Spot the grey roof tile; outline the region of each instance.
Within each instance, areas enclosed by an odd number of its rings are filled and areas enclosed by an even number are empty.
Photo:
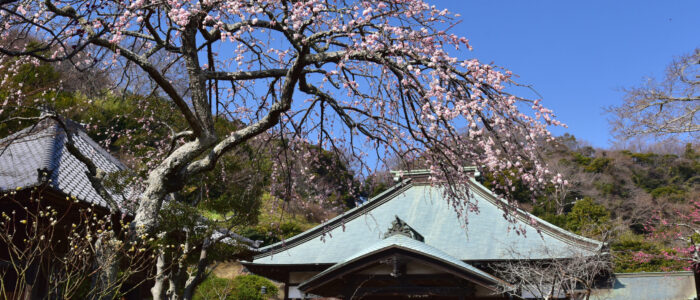
[[[67,140],[66,133],[56,121],[51,119],[46,119],[33,126],[27,128],[0,140],[0,191],[10,190],[19,187],[25,188],[41,184],[39,173],[43,170],[49,171],[50,186],[59,191],[68,195],[76,196],[79,200],[108,208],[106,200],[102,198],[92,186],[86,173],[88,168],[67,150],[65,144]],[[97,167],[108,173],[125,170],[125,166],[101,147],[85,133],[81,126],[74,122],[66,120],[66,125],[76,132],[74,138],[76,146],[81,153],[93,161]],[[121,197],[113,197],[118,201]]]
[[[46,168],[50,159],[47,147],[50,143],[54,134],[51,128],[42,128],[38,126],[33,130],[25,129],[4,139],[0,140],[0,190],[5,190],[36,185],[38,180],[38,175],[37,170]]]

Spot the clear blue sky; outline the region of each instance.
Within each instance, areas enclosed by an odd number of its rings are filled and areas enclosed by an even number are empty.
[[[608,123],[603,107],[620,104],[623,93],[618,89],[639,84],[645,76],[661,77],[666,65],[676,56],[690,52],[700,46],[700,1],[620,1],[616,0],[600,1],[574,1],[436,0],[428,1],[432,4],[460,14],[462,21],[455,29],[455,33],[469,38],[474,49],[471,53],[462,53],[485,62],[491,62],[509,69],[519,76],[518,82],[533,85],[542,96],[546,106],[554,110],[560,120],[566,123],[570,128],[553,130],[556,136],[567,132],[592,143],[595,147],[608,147],[611,138]]]

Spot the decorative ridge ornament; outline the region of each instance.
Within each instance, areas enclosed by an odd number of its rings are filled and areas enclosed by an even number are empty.
[[[384,233],[384,239],[397,234],[403,235],[422,242],[424,241],[424,237],[397,216],[395,214],[395,219],[392,223],[390,228]]]
[[[430,169],[414,169],[412,170],[394,170],[390,171],[392,178],[394,182],[399,182],[405,179],[409,178],[413,179],[417,179],[422,182],[423,181],[431,181],[431,173]],[[474,178],[482,176],[480,172],[476,166],[467,166],[460,168],[460,172],[464,172]]]

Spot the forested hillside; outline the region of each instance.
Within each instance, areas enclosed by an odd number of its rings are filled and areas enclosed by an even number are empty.
[[[615,260],[616,270],[621,272],[644,271],[658,271],[682,268],[683,264],[677,261],[663,259],[656,257],[647,262],[636,258],[640,253],[655,254],[674,251],[675,241],[659,238],[650,238],[648,227],[658,215],[669,215],[677,211],[688,210],[700,194],[700,158],[697,145],[670,140],[662,148],[652,144],[642,148],[643,152],[624,150],[595,149],[567,134],[557,138],[554,142],[542,146],[544,158],[552,171],[561,173],[568,182],[556,189],[552,186],[542,193],[534,196],[528,189],[519,189],[515,191],[521,207],[554,224],[576,233],[608,242]],[[485,185],[492,186],[495,179],[487,175],[481,179]],[[657,153],[651,152],[657,149],[663,149]]]

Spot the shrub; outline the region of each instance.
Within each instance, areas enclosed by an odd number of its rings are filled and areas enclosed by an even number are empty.
[[[255,275],[242,275],[244,276],[239,276],[234,279],[235,292],[234,293],[234,299],[243,300],[252,300],[265,299],[276,296],[278,292],[277,287],[269,280],[263,277]],[[261,291],[263,286],[265,287],[266,291],[265,295],[261,295]]]
[[[685,190],[683,188],[676,186],[672,186],[666,185],[668,186],[663,186],[653,189],[650,193],[654,198],[658,198],[664,196],[668,196],[674,199],[671,200],[677,200],[682,199],[685,194]],[[672,197],[672,196],[676,196],[677,197]]]
[[[575,152],[571,155],[573,155],[573,161],[580,165],[585,166],[589,165],[591,163],[592,159],[593,158],[588,157],[576,152]]]
[[[653,164],[658,155],[654,153],[634,153],[630,155],[635,163],[642,164],[646,164],[650,165]]]
[[[231,295],[234,288],[233,284],[233,280],[221,278],[210,276],[200,284],[195,291],[194,300],[221,299],[234,299],[232,295]]]
[[[614,181],[606,182],[600,181],[596,181],[594,184],[596,189],[601,192],[605,196],[618,196],[624,198],[629,197],[629,190],[625,188],[624,183]]]
[[[610,212],[602,205],[595,203],[591,197],[586,197],[580,200],[575,203],[567,217],[566,228],[579,234],[590,235],[595,235],[601,233],[602,227],[609,225],[610,216]]]
[[[612,164],[612,159],[603,157],[599,157],[594,159],[586,166],[584,168],[585,171],[595,173],[600,173],[604,171],[608,166]]]
[[[612,251],[615,268],[614,272],[652,272],[667,271],[682,270],[684,266],[684,262],[675,260],[671,260],[660,258],[662,251],[673,251],[670,249],[665,249],[659,245],[646,239],[644,235],[635,234],[629,231],[621,234],[615,241],[610,244],[610,248]],[[635,255],[639,253],[650,254],[649,261],[640,261]]]
[[[263,277],[255,275],[244,275],[231,279],[226,279],[213,276],[209,277],[198,286],[194,298],[196,300],[221,299],[232,300],[261,300],[277,296],[278,290],[276,286],[270,281]],[[263,285],[266,290],[265,295],[261,294]]]
[[[278,225],[273,224],[269,225],[260,225],[243,229],[241,233],[244,236],[253,240],[261,240],[263,246],[273,244],[282,240],[290,238],[304,231],[304,227],[300,224],[294,221],[289,221]]]

